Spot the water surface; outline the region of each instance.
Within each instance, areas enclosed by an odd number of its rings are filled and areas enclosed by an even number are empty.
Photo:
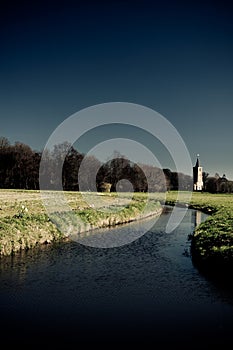
[[[192,210],[188,210],[181,224],[171,233],[165,233],[165,228],[170,212],[169,206],[165,213],[161,216],[152,229],[140,238],[128,245],[107,249],[95,248],[75,242],[59,243],[32,250],[12,257],[1,258],[0,300],[1,326],[2,334],[11,332],[13,339],[20,344],[28,344],[30,338],[39,343],[79,344],[92,342],[96,344],[100,342],[117,343],[145,343],[149,341],[159,348],[169,345],[175,348],[207,348],[215,344],[228,344],[232,340],[233,298],[232,291],[215,284],[200,273],[193,265],[189,253],[190,242],[187,237],[192,233],[196,223],[205,219],[206,215]],[[102,239],[109,234],[108,230],[101,230]],[[111,233],[117,234],[116,228]]]

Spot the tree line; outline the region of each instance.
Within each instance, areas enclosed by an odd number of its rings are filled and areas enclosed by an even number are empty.
[[[54,146],[53,150],[43,153],[43,158],[42,167],[40,167],[42,152],[32,150],[30,146],[20,142],[16,142],[12,145],[6,137],[0,137],[0,188],[11,189],[21,189],[36,190],[40,189],[39,180],[39,171],[40,169],[42,179],[45,178],[48,185],[48,189],[59,189],[59,177],[56,170],[62,165],[62,186],[64,190],[75,191],[83,190],[88,191],[121,191],[127,191],[132,190],[136,192],[158,192],[170,190],[192,190],[192,177],[182,173],[174,172],[169,169],[162,169],[146,164],[137,164],[132,162],[122,155],[116,153],[112,159],[105,163],[101,163],[98,159],[93,156],[87,156],[77,151],[74,147],[67,143],[65,143]],[[96,173],[95,183],[93,183],[91,176]],[[85,157],[85,167],[81,166]],[[82,187],[81,185],[79,179],[82,178]]]
[[[233,193],[233,181],[227,179],[225,174],[224,173],[221,177],[217,172],[215,175],[216,176],[209,176],[209,174],[207,173],[203,173],[203,177],[204,191],[212,193]]]

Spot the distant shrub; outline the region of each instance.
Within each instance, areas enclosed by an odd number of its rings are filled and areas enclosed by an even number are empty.
[[[98,191],[101,192],[110,192],[112,185],[110,183],[106,182],[101,182],[98,187]]]

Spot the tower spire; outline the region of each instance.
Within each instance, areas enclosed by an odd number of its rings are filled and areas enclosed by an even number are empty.
[[[197,156],[196,165],[194,165],[198,168],[200,165],[199,158],[199,154],[197,154]]]

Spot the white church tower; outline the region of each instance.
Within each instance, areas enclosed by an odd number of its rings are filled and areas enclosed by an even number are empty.
[[[202,191],[203,189],[203,168],[200,166],[199,161],[199,155],[197,155],[196,165],[193,168],[193,191]]]

